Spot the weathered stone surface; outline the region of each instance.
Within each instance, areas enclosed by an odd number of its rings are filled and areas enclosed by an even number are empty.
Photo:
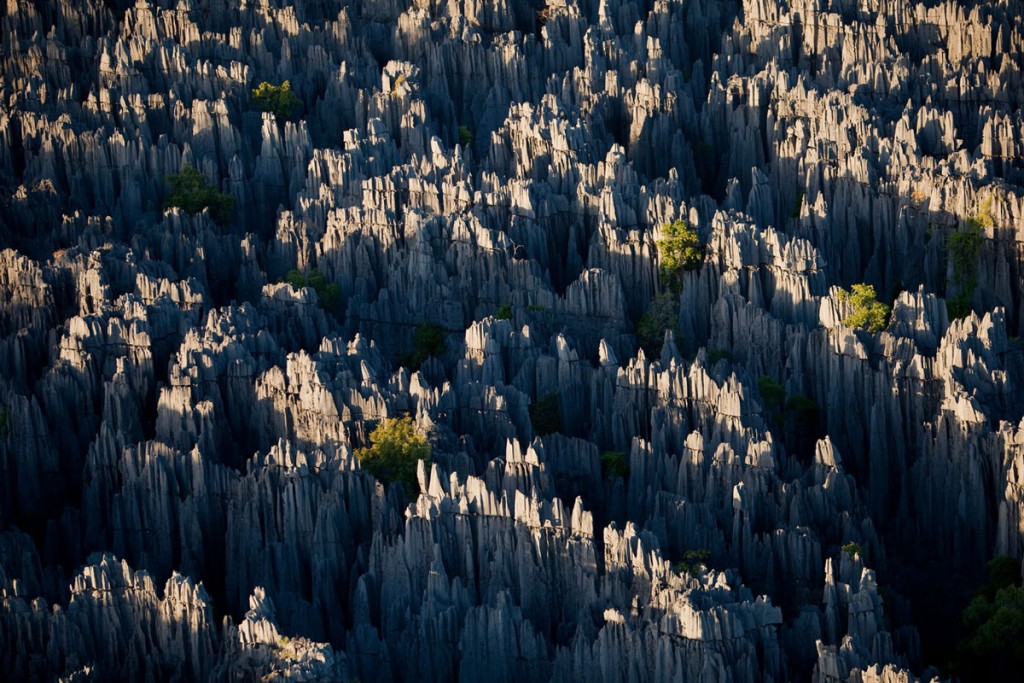
[[[1024,296],[1024,126],[1019,2],[660,1],[201,2],[8,2],[0,18],[0,656],[7,678],[68,680],[266,680],[911,681],[939,662],[933,622],[914,619],[922,601],[957,620],[956,594],[970,594],[992,554],[1024,555]],[[355,457],[381,419],[409,415],[434,448],[413,492],[375,482]],[[230,221],[166,206],[170,176],[189,163],[236,203]],[[673,293],[662,276],[664,225],[680,218],[697,231],[703,253]],[[864,281],[894,310],[879,333],[846,326],[852,307],[839,290]],[[257,109],[252,88],[288,80],[300,103],[290,118]],[[977,254],[957,254],[955,233],[978,232]],[[646,311],[666,314],[638,349]],[[307,288],[284,282],[292,269],[308,277]],[[444,337],[439,347],[423,348],[423,331]]]

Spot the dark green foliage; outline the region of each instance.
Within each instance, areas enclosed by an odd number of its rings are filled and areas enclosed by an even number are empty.
[[[677,295],[681,289],[683,273],[697,268],[701,265],[703,258],[703,250],[696,232],[684,221],[680,219],[663,226],[663,238],[656,241],[660,262],[660,277],[662,285]]]
[[[467,126],[463,125],[458,126],[459,143],[464,150],[468,149],[472,144],[474,137],[472,133]]]
[[[784,387],[767,375],[762,375],[758,380],[758,387],[761,395],[764,408],[770,411],[776,411],[782,407],[785,396]]]
[[[495,318],[498,320],[507,320],[511,319],[512,315],[512,309],[511,305],[504,304],[497,307],[495,314]]]
[[[953,268],[951,283],[958,290],[957,294],[947,298],[947,310],[951,319],[966,317],[971,311],[971,301],[978,282],[979,269],[978,262],[984,238],[982,227],[991,224],[993,220],[984,207],[980,216],[969,218],[965,229],[955,233],[948,238],[947,245]]]
[[[793,394],[787,398],[783,386],[770,377],[763,374],[758,380],[758,387],[769,424],[784,433],[787,450],[791,449],[796,453],[806,453],[811,451],[820,435],[819,423],[821,412],[816,402],[802,393]]]
[[[800,190],[795,199],[793,206],[791,210],[791,217],[794,219],[799,219],[805,195],[804,191]]]
[[[849,542],[841,547],[841,551],[845,552],[851,555],[858,555],[864,558],[865,556],[863,551],[861,547],[858,543],[854,542]]]
[[[3,438],[9,435],[10,431],[10,419],[9,412],[6,407],[4,408],[0,408],[0,438]]]
[[[975,597],[963,611],[962,618],[967,634],[956,647],[956,673],[965,681],[1013,680],[1024,666],[1024,590],[1021,586],[1020,565],[1016,559],[1006,556],[1000,556],[988,562],[988,582],[975,593]]]
[[[356,450],[356,456],[362,467],[385,485],[391,482],[400,482],[407,495],[412,496],[418,489],[418,482],[416,476],[417,460],[430,460],[432,450],[430,445],[422,435],[418,433],[410,417],[384,419],[370,435],[371,447]]]
[[[820,414],[819,405],[804,394],[798,393],[788,398],[785,404],[786,419],[788,424],[797,432],[809,432],[817,430],[817,424]]]
[[[286,274],[286,281],[294,288],[310,287],[316,292],[320,306],[326,310],[333,311],[338,305],[340,298],[340,288],[337,284],[330,282],[324,274],[313,268],[308,275],[294,269]]]
[[[785,403],[783,413],[775,420],[781,420],[785,437],[785,443],[788,451],[802,458],[810,457],[813,453],[816,442],[823,435],[819,425],[821,411],[818,405],[810,398],[803,394],[798,393],[788,397]]]
[[[619,451],[607,451],[601,454],[601,467],[603,476],[610,481],[619,478],[627,478],[629,475],[629,459],[626,453]]]
[[[300,98],[291,90],[290,81],[286,80],[280,86],[274,86],[267,82],[263,82],[256,88],[252,90],[253,103],[257,109],[274,114],[278,121],[284,121],[290,119],[298,110],[301,104]]]
[[[950,320],[954,320],[967,317],[972,312],[971,297],[964,292],[962,292],[946,299],[947,310]]]
[[[853,285],[851,293],[841,288],[839,295],[840,300],[849,301],[853,308],[852,312],[843,320],[843,324],[851,328],[862,328],[874,333],[880,332],[886,327],[891,307],[878,302],[874,286],[862,283]]]
[[[681,574],[685,573],[690,574],[697,574],[702,567],[707,567],[710,559],[710,552],[705,549],[697,549],[684,552],[682,559],[673,565],[673,569],[676,573]]]
[[[397,360],[399,364],[413,371],[417,371],[427,359],[442,354],[445,348],[446,331],[437,325],[429,323],[424,323],[416,327],[413,333],[412,341],[413,347],[410,353],[400,355]]]
[[[537,435],[542,436],[560,431],[562,422],[557,392],[551,392],[539,398],[530,406],[530,417],[533,428]]]
[[[428,358],[440,355],[444,350],[444,342],[446,335],[445,329],[433,324],[425,323],[418,326],[413,333],[413,351],[410,358],[410,367],[417,370]]]
[[[1009,555],[1000,555],[989,561],[986,566],[988,578],[987,584],[978,590],[980,594],[990,598],[994,597],[996,592],[1001,588],[1021,584],[1021,566],[1019,561]]]
[[[527,310],[531,312],[546,312],[549,310],[545,307],[540,305],[531,304],[527,306]]]
[[[669,329],[675,330],[678,325],[678,297],[669,292],[662,292],[652,301],[648,310],[638,321],[636,329],[640,345],[649,356],[656,357],[660,354],[664,338],[665,331]]]
[[[212,185],[200,171],[185,163],[179,173],[167,176],[171,191],[165,201],[165,209],[178,208],[190,214],[196,214],[208,209],[214,222],[220,226],[224,226],[230,221],[235,204],[235,198],[231,194],[221,192]]]
[[[727,349],[717,349],[709,349],[707,352],[708,366],[716,364],[719,360],[731,360],[731,352]]]

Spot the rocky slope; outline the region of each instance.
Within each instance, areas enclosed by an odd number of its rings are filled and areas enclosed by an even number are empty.
[[[962,606],[994,554],[1024,557],[1024,161],[1024,5],[1019,1],[506,0],[472,1],[7,0],[0,19],[0,666],[11,680],[595,681],[911,681],[940,676]],[[409,414],[434,447],[414,492],[380,485],[354,457],[381,419]],[[670,300],[679,317],[658,349],[641,350],[636,325],[663,288],[657,242],[676,218],[697,229],[704,257]],[[169,177],[188,163],[236,201],[230,222],[166,207]],[[894,308],[883,330],[850,329],[842,289],[866,281]],[[288,80],[302,103],[289,121],[256,108],[253,87]],[[443,329],[444,349],[415,369],[409,361],[418,325]],[[337,303],[284,281],[289,271],[320,272],[337,287]],[[529,408],[544,399],[561,428],[541,435]],[[958,257],[956,235],[978,232],[977,253]],[[611,478],[601,456],[615,451],[629,473]]]

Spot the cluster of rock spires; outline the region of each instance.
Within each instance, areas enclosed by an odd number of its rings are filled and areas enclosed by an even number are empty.
[[[899,2],[836,0],[501,0],[496,2],[211,0],[6,2],[0,29],[0,667],[10,680],[596,681],[912,681],[938,676],[933,616],[951,618],[993,554],[1024,555],[1024,273],[1024,30],[1020,0]],[[696,228],[705,247],[702,267],[686,274],[678,300],[679,320],[655,358],[639,349],[634,325],[659,290],[657,238],[678,217]],[[353,457],[377,421],[407,413],[432,442],[433,460],[419,467],[420,494],[377,484]],[[164,207],[168,177],[189,163],[237,200],[229,225]],[[948,237],[975,217],[984,234],[968,316],[952,320],[944,299],[958,294]],[[867,281],[894,304],[887,329],[878,333],[848,329],[839,288]],[[287,80],[303,102],[298,116],[286,122],[253,107],[251,89]],[[758,385],[765,376],[818,408],[798,429],[769,406]],[[448,332],[444,351],[412,372],[400,362],[424,322]],[[281,282],[289,270],[322,272],[341,292],[336,310],[323,310],[313,289]],[[561,433],[537,435],[529,406],[556,395]],[[603,452],[628,457],[628,476],[611,479],[601,470]],[[705,564],[684,561],[695,549],[709,552]]]

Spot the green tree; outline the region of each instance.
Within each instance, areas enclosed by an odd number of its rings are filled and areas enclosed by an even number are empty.
[[[562,423],[557,391],[551,392],[539,398],[530,406],[530,413],[531,423],[536,434],[542,436],[560,431]]]
[[[222,227],[230,221],[235,204],[235,198],[231,194],[222,192],[212,185],[200,171],[185,163],[180,172],[166,177],[171,190],[165,202],[165,209],[178,208],[190,214],[197,214],[208,208],[211,217],[215,223]]]
[[[253,103],[259,110],[272,113],[279,122],[291,119],[301,105],[301,99],[291,90],[290,81],[286,80],[280,85],[276,86],[264,81],[256,88],[252,90]]]
[[[702,567],[707,567],[710,559],[710,552],[706,549],[694,549],[685,551],[682,559],[673,565],[673,570],[678,574],[697,574]]]
[[[843,319],[843,324],[851,328],[862,328],[877,333],[886,328],[890,311],[890,307],[879,302],[874,287],[871,285],[862,283],[853,285],[851,293],[842,288],[839,293],[840,301],[848,301],[852,307],[852,312]]]
[[[791,217],[794,219],[799,219],[805,196],[805,194],[801,189],[798,193],[794,201],[794,203],[791,209]]]
[[[956,672],[964,681],[1016,680],[1024,664],[1024,590],[1021,586],[1020,563],[1012,557],[999,556],[988,563],[988,582],[976,594],[961,615],[967,634],[956,647]]]
[[[628,478],[630,469],[628,456],[625,452],[617,451],[607,451],[601,454],[601,467],[603,476],[609,480],[614,480],[618,478]]]
[[[862,547],[857,543],[852,541],[845,544],[841,547],[841,551],[845,552],[852,556],[859,555],[863,558],[865,557]]]
[[[821,413],[819,406],[814,400],[801,393],[791,395],[787,398],[782,416],[787,449],[797,454],[804,455],[812,454],[816,441],[822,434],[819,425]]]
[[[416,429],[411,417],[386,419],[377,426],[370,435],[371,446],[356,450],[356,456],[362,468],[386,485],[392,482],[400,483],[407,495],[411,496],[418,491],[418,482],[416,476],[417,460],[430,460],[432,451],[430,444]]]
[[[679,219],[663,226],[663,238],[656,241],[660,263],[660,276],[661,284],[677,295],[682,287],[682,276],[685,271],[697,269],[701,264],[703,259],[703,250],[696,232],[683,220]]]
[[[340,287],[335,283],[330,282],[326,276],[316,269],[311,270],[308,275],[294,269],[288,272],[285,279],[293,288],[300,289],[304,287],[310,287],[316,292],[320,306],[328,311],[334,311],[340,300]]]
[[[459,143],[464,150],[467,150],[472,145],[474,137],[472,133],[467,126],[463,125],[458,126]]]
[[[782,407],[785,396],[785,392],[782,385],[766,375],[762,375],[758,380],[758,386],[761,396],[764,408],[770,411],[776,411]]]
[[[984,238],[982,227],[992,224],[993,220],[987,210],[983,208],[981,215],[969,218],[964,229],[953,234],[946,240],[953,271],[950,282],[957,290],[956,294],[947,298],[947,310],[951,319],[966,317],[971,311],[971,301],[979,279],[978,259],[980,255]]]
[[[495,313],[495,319],[500,320],[507,320],[511,319],[512,315],[512,309],[511,305],[507,304],[503,304],[498,306]]]
[[[729,349],[719,348],[712,348],[707,350],[707,361],[709,366],[713,366],[720,360],[732,360],[732,354]]]
[[[659,357],[664,339],[665,331],[670,329],[675,330],[678,326],[678,297],[670,292],[662,292],[652,301],[647,312],[638,320],[636,330],[640,345],[650,357]]]
[[[426,323],[418,325],[413,334],[413,352],[406,357],[408,367],[414,370],[418,369],[428,358],[440,355],[444,350],[444,342],[446,335],[444,329],[435,324]]]

